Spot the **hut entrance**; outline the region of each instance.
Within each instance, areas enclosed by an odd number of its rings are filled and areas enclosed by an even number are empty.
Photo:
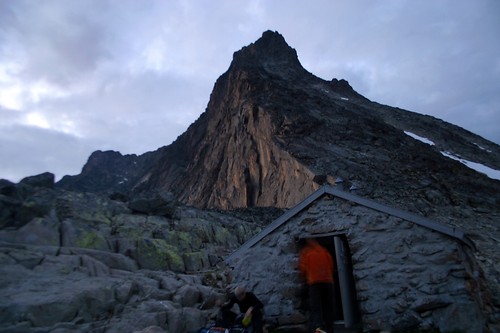
[[[307,237],[313,238],[317,240],[319,244],[326,248],[330,253],[335,262],[335,271],[334,275],[335,287],[335,311],[334,316],[336,325],[342,325],[348,328],[359,322],[359,314],[357,306],[356,295],[352,266],[351,255],[345,234],[324,234],[320,235]]]

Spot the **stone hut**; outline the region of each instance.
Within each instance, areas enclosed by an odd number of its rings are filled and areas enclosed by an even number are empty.
[[[306,325],[308,316],[300,291],[302,284],[297,276],[298,252],[296,241],[301,238],[314,237],[333,254],[336,268],[335,278],[336,284],[336,325],[363,329],[365,331],[395,331],[412,329],[448,331],[483,332],[485,322],[479,290],[479,279],[471,258],[474,245],[462,231],[401,210],[386,206],[328,185],[322,187],[250,239],[226,259],[226,263],[233,268],[233,285],[243,284],[264,302],[266,321],[272,325],[282,327],[298,327]]]

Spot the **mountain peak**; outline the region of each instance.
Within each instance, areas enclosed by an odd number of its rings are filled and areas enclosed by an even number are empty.
[[[291,50],[296,51],[289,46],[286,42],[284,38],[279,32],[275,31],[268,30],[263,32],[262,36],[253,44],[257,47],[264,49],[285,50],[287,51]]]
[[[266,30],[257,41],[249,45],[234,53],[231,67],[238,66],[261,65],[268,69],[277,65],[286,65],[293,68],[298,66],[301,69],[303,69],[298,59],[296,50],[289,46],[282,35],[276,31]]]

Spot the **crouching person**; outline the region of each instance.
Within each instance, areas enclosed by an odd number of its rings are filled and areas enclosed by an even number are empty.
[[[263,317],[262,313],[263,305],[261,301],[251,292],[247,292],[243,286],[239,286],[235,288],[234,293],[230,298],[221,308],[223,322],[226,327],[232,327],[240,323],[245,327],[251,327],[253,333],[263,333]],[[231,310],[235,303],[237,304],[241,313],[239,316]]]

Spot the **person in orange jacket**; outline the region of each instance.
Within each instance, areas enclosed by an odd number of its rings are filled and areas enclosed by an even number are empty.
[[[309,238],[301,241],[304,243],[299,255],[299,272],[301,277],[306,283],[308,287],[309,295],[310,323],[313,329],[320,328],[328,332],[333,332],[334,298],[334,261],[328,250],[323,247],[313,238]]]

